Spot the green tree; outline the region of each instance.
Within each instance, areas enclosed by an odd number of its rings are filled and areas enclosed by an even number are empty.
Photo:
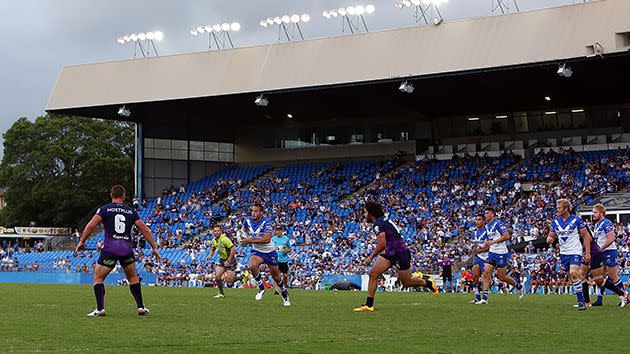
[[[6,196],[7,207],[3,210],[0,219],[5,226],[27,225],[31,220],[42,226],[70,226],[76,224],[96,207],[107,202],[109,191],[112,185],[121,184],[128,190],[128,197],[133,197],[134,137],[132,124],[76,117],[45,115],[32,122],[25,118],[18,119],[4,135],[4,155],[0,168],[0,185],[7,187]]]

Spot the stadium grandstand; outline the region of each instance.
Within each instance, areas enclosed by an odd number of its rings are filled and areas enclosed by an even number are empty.
[[[585,218],[597,201],[621,201],[607,215],[615,223],[622,275],[630,274],[630,95],[627,82],[630,72],[630,1],[604,0],[539,10],[353,35],[234,49],[64,67],[45,110],[52,113],[133,122],[136,126],[136,185],[134,204],[157,240],[163,260],[156,263],[145,240],[138,239],[136,257],[140,274],[148,284],[180,286],[214,286],[214,259],[209,260],[212,225],[222,225],[233,238],[252,203],[261,202],[277,224],[284,226],[292,242],[290,286],[318,290],[346,283],[365,289],[367,268],[361,262],[374,249],[374,234],[364,219],[362,207],[368,199],[380,201],[413,251],[412,269],[435,277],[442,288],[448,287],[440,278],[445,267],[462,268],[473,246],[469,239],[475,216],[489,206],[495,207],[512,234],[510,245],[515,252],[510,264],[526,275],[529,291],[562,292],[555,284],[534,289],[528,282],[542,272],[542,264],[549,264],[560,280],[559,253],[545,242],[558,198],[569,198]],[[85,282],[104,240],[102,232],[90,239],[84,252],[75,253],[68,249],[21,249],[4,244],[2,270],[53,273],[66,272],[62,281]],[[249,248],[239,247],[237,272],[243,275],[237,286],[246,286]],[[387,276],[380,286],[390,290],[397,287]],[[108,281],[116,283],[125,277],[120,269]],[[463,282],[448,285],[463,291]]]

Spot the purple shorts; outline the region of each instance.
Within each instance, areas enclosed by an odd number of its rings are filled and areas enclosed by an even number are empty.
[[[384,253],[380,255],[382,257],[386,259],[390,262],[392,266],[396,266],[396,268],[403,271],[411,268],[411,257],[410,250],[406,250],[394,254],[388,255]]]
[[[260,258],[263,259],[264,264],[266,264],[269,266],[278,266],[277,256],[277,252],[275,251],[274,251],[267,253],[260,252],[255,250],[251,250],[251,257],[255,256]]]

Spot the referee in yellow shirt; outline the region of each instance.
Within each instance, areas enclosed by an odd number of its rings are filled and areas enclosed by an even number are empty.
[[[212,232],[214,236],[212,240],[210,253],[206,260],[210,260],[216,251],[220,255],[220,260],[215,267],[215,279],[219,292],[214,298],[225,298],[222,278],[225,273],[227,273],[226,278],[227,282],[232,283],[235,281],[235,277],[236,261],[235,256],[236,252],[236,248],[231,240],[224,234],[223,235],[221,226],[217,225],[213,227]]]

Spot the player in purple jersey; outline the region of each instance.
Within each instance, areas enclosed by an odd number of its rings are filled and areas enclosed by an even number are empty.
[[[87,225],[76,247],[75,253],[83,248],[86,240],[90,237],[95,227],[102,222],[105,235],[105,242],[94,270],[94,290],[97,306],[95,310],[86,316],[95,317],[105,316],[104,300],[105,292],[104,282],[106,277],[114,268],[119,261],[130,286],[130,290],[136,302],[138,315],[146,315],[150,312],[143,304],[140,281],[136,273],[135,260],[133,249],[133,240],[131,234],[131,229],[135,225],[152,247],[152,254],[159,260],[158,249],[150,230],[139,217],[134,209],[124,204],[126,194],[124,187],[117,185],[111,188],[112,203],[104,205],[98,209],[96,214]]]
[[[378,283],[379,276],[393,266],[397,266],[398,270],[397,275],[403,286],[408,287],[425,287],[431,290],[436,297],[439,293],[436,285],[429,279],[413,278],[411,272],[411,253],[406,243],[400,234],[397,226],[390,220],[386,218],[380,205],[373,202],[369,202],[365,204],[364,215],[368,223],[374,224],[378,242],[372,254],[365,259],[364,264],[368,266],[376,259],[369,272],[368,296],[365,304],[353,310],[357,312],[374,311],[374,298]]]

